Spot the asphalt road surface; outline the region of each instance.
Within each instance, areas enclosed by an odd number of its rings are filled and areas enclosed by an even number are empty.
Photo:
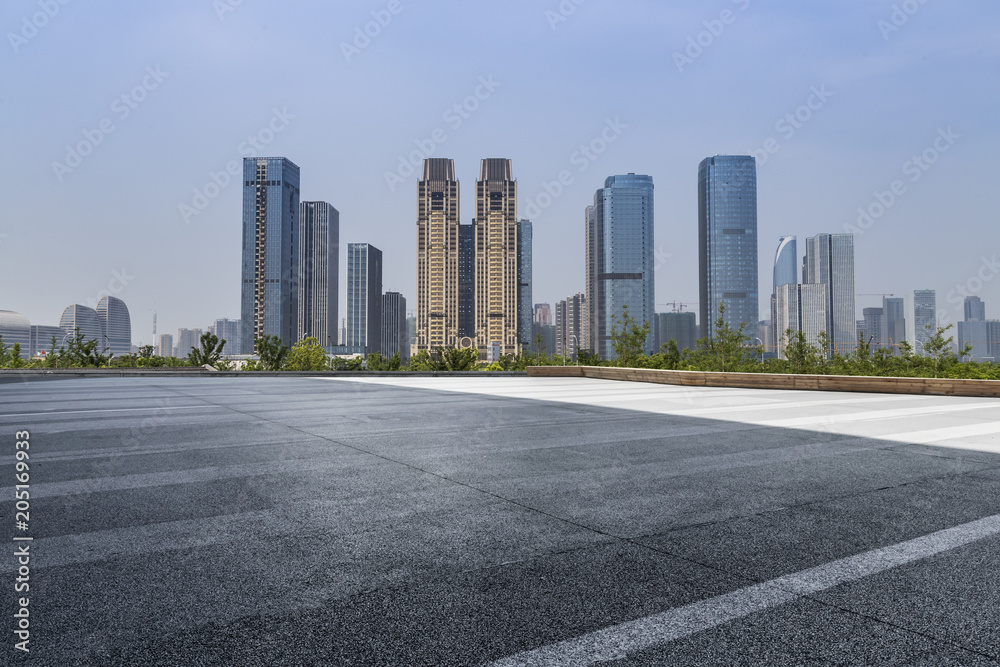
[[[676,387],[570,378],[275,378],[93,378],[0,385],[0,495],[8,545],[0,559],[4,606],[2,664],[334,665],[992,665],[1000,663],[1000,402],[994,399]],[[30,519],[19,529],[14,501],[18,431],[28,431]],[[27,654],[15,647],[22,609],[29,609]],[[14,592],[26,566],[29,591]]]

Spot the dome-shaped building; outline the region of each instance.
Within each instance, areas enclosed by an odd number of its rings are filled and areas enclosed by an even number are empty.
[[[73,339],[77,328],[82,333],[85,341],[98,340],[100,349],[108,347],[101,320],[95,310],[79,304],[75,304],[67,307],[62,314],[59,325],[66,336]]]
[[[20,343],[20,356],[25,359],[30,358],[31,326],[27,317],[12,311],[0,310],[0,336],[3,342],[10,349],[16,343]]]
[[[129,354],[132,346],[131,337],[130,315],[127,306],[121,299],[111,296],[104,296],[99,302],[96,309],[97,314],[101,321],[104,332],[107,338],[105,344],[110,349],[110,353],[115,356]]]

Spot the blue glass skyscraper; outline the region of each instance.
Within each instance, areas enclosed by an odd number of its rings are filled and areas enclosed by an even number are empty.
[[[604,188],[596,190],[593,207],[588,207],[585,218],[587,226],[586,294],[588,326],[583,327],[595,352],[605,359],[615,359],[610,329],[622,318],[624,305],[628,307],[628,314],[639,325],[649,322],[650,332],[644,349],[648,354],[655,348],[654,237],[653,183],[651,176],[631,174],[607,177]]]
[[[698,196],[699,202],[699,286],[702,335],[712,338],[719,305],[725,303],[724,322],[735,329],[745,322],[750,332],[759,318],[758,295],[757,220],[756,166],[752,156],[715,156],[702,161],[699,168]]]
[[[296,342],[298,332],[299,208],[299,167],[286,158],[281,157],[244,158],[242,288],[241,311],[241,352],[248,355],[254,352],[256,339],[266,335],[277,335],[282,343],[290,347]]]
[[[771,302],[771,341],[767,344],[771,350],[777,350],[778,343],[784,333],[777,330],[777,296],[778,288],[784,285],[798,283],[799,267],[797,252],[797,241],[795,236],[781,236],[774,260]]]

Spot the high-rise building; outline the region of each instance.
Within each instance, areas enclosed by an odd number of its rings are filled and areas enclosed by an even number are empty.
[[[54,336],[56,340],[55,347],[56,352],[61,347],[65,338],[65,333],[59,326],[43,325],[30,325],[31,337],[30,352],[32,356],[44,353],[46,354],[53,350],[52,340]],[[8,341],[5,334],[4,341]]]
[[[381,339],[380,350],[382,355],[389,358],[398,353],[403,361],[409,358],[409,344],[407,330],[406,301],[402,294],[388,290],[382,295],[381,310]]]
[[[985,303],[977,296],[966,296],[964,302],[964,320],[968,322],[977,321],[986,321],[985,310]]]
[[[533,314],[532,291],[532,221],[522,219],[517,224],[518,243],[517,248],[517,309],[518,313],[517,336],[518,343],[525,349],[531,345]]]
[[[468,338],[474,341],[476,335],[475,312],[475,275],[476,257],[475,228],[474,224],[459,225],[458,274],[458,338]]]
[[[315,336],[321,346],[328,347],[337,345],[337,323],[339,316],[339,211],[328,203],[320,201],[300,202],[299,213],[298,331],[297,340]]]
[[[612,327],[622,328],[623,309],[627,307],[629,316],[640,326],[648,322],[650,331],[643,350],[652,353],[655,345],[654,246],[654,209],[653,182],[651,176],[631,174],[608,176],[603,188],[596,191],[593,204],[585,212],[587,260],[585,270],[587,311],[584,341],[590,341],[591,348],[604,359],[615,359],[611,334]],[[581,347],[589,347],[585,342],[581,342]]]
[[[459,302],[460,279],[459,196],[459,184],[456,178],[453,160],[444,158],[429,158],[424,160],[422,178],[418,183],[417,204],[417,346],[421,351],[456,346],[460,325]]]
[[[863,334],[864,339],[872,349],[882,347],[882,342],[885,337],[884,329],[885,327],[885,321],[883,308],[876,308],[872,307],[863,309],[863,325],[859,330],[859,335]]]
[[[584,305],[586,301],[586,296],[580,292],[556,304],[556,321],[555,354],[575,358],[582,345],[581,338],[583,322]]]
[[[547,303],[534,304],[534,320],[537,324],[544,325],[553,325],[551,305]]]
[[[712,338],[720,304],[725,306],[723,321],[734,330],[745,324],[749,332],[759,319],[756,162],[752,156],[716,156],[704,159],[699,166],[698,194],[699,206],[699,273],[700,317],[703,337]]]
[[[827,320],[826,308],[827,292],[824,284],[799,284],[791,283],[778,287],[776,293],[776,315],[775,326],[778,343],[777,350],[778,358],[785,358],[785,351],[790,339],[788,331],[794,335],[799,332],[803,333],[807,344],[817,345],[819,341],[819,334],[826,330]],[[856,320],[851,323],[856,327]]]
[[[292,347],[298,336],[299,206],[299,167],[284,157],[247,157],[243,164],[243,241],[241,319],[241,352],[248,355],[254,353],[256,340],[266,335],[278,335],[282,344]]]
[[[347,254],[347,347],[364,347],[367,355],[380,351],[381,339],[382,267],[382,252],[374,246],[364,243],[349,243]]]
[[[29,360],[33,353],[31,342],[32,325],[27,317],[13,311],[0,310],[0,337],[2,337],[3,344],[9,347],[11,353],[14,344],[19,344],[20,358]]]
[[[213,324],[208,327],[208,331],[214,335],[220,340],[226,341],[222,350],[224,354],[238,354],[241,348],[240,339],[241,320],[237,319],[224,319],[217,319]]]
[[[924,346],[935,333],[937,324],[936,301],[936,295],[935,290],[916,290],[905,295],[906,333],[906,339],[913,347],[915,353],[925,355]]]
[[[963,360],[979,362],[995,362],[1000,361],[1000,320],[963,320],[958,323],[958,347],[961,352],[967,345],[971,348],[968,355],[963,357]]]
[[[492,359],[498,355],[514,355],[519,352],[517,295],[518,281],[517,258],[518,253],[517,184],[512,175],[511,160],[503,158],[488,158],[481,161],[480,176],[476,183],[476,200],[475,239],[476,243],[475,298],[476,345],[482,359]]]
[[[112,296],[103,296],[97,304],[96,311],[101,322],[105,338],[101,345],[109,348],[110,354],[117,356],[131,353],[131,328],[129,311],[126,305],[122,300]]]
[[[779,241],[774,260],[771,300],[771,323],[776,320],[776,289],[782,285],[797,283],[799,264],[797,249],[797,241],[795,236],[781,236]],[[777,328],[772,326],[770,330],[771,334],[766,343],[772,351],[777,349]]]
[[[671,340],[675,340],[678,350],[690,349],[694,350],[696,346],[697,333],[696,316],[694,312],[675,312],[671,313],[657,313],[657,351],[662,351],[662,346],[666,344]]]
[[[854,234],[827,234],[823,233],[806,239],[806,283],[826,285],[826,323],[824,327],[830,343],[829,353],[849,354],[857,346],[857,330],[854,257]]]
[[[62,313],[59,326],[68,338],[75,337],[77,328],[83,334],[83,341],[97,340],[101,350],[107,347],[104,337],[105,336],[101,320],[96,311],[86,306],[75,304],[67,307]]]
[[[155,349],[155,353],[157,356],[168,357],[174,356],[173,336],[170,334],[162,334],[157,337]]]
[[[899,344],[906,339],[905,310],[904,298],[898,297],[892,297],[884,296],[882,309],[883,313],[882,346],[890,350],[895,354],[899,348]]]
[[[202,329],[183,329],[178,329],[177,344],[173,356],[180,358],[186,358],[191,352],[192,348],[201,349],[201,344],[200,339],[203,333]]]

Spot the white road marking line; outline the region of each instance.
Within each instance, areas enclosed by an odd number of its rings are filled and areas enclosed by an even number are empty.
[[[487,667],[577,666],[621,659],[629,654],[673,641],[844,583],[850,582],[939,554],[1000,533],[1000,514],[988,517],[890,546],[869,551],[712,598],[582,635],[578,637],[524,652],[490,663]]]
[[[191,406],[153,407],[124,408],[112,409],[97,409],[42,412],[36,412],[13,414],[0,414],[0,420],[15,417],[19,418],[32,417],[45,417],[54,415],[77,414],[82,414],[108,412],[143,411],[177,410],[188,409],[217,408],[217,406],[210,404]]]

